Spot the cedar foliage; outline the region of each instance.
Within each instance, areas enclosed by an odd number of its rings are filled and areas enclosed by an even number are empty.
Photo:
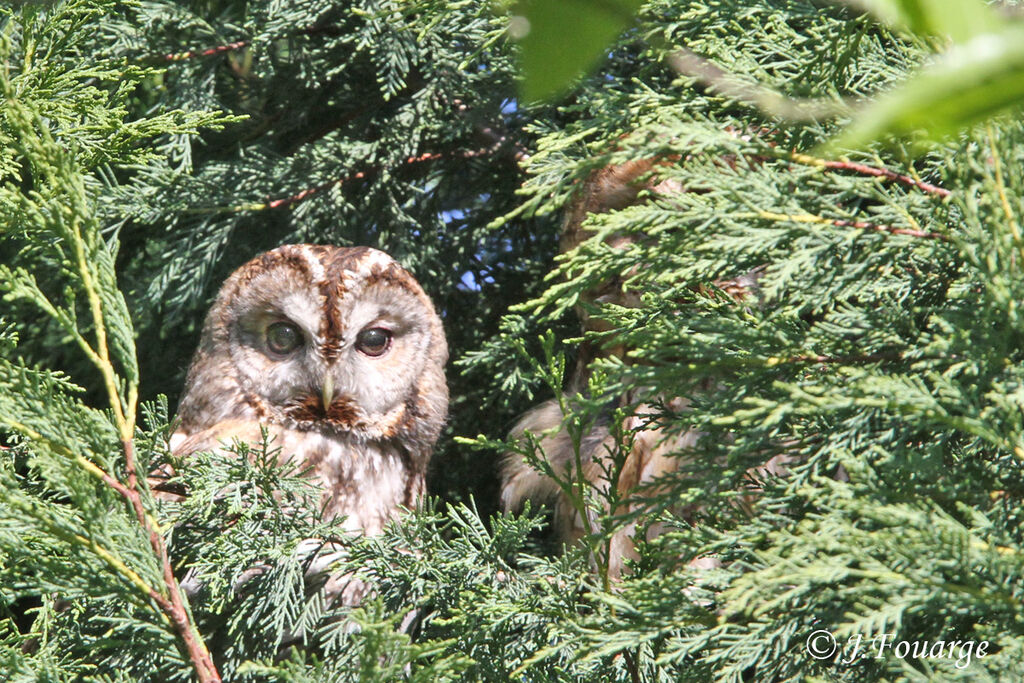
[[[310,540],[335,533],[315,512],[307,482],[276,463],[272,443],[233,458],[198,456],[187,475],[188,501],[159,507],[140,491],[165,536],[177,578],[188,587],[192,618],[225,680],[849,680],[1003,679],[1022,676],[1020,466],[1024,455],[1021,238],[1024,126],[997,119],[926,151],[897,143],[854,155],[840,168],[817,150],[844,122],[783,120],[671,69],[666,58],[679,44],[717,64],[750,88],[767,87],[791,99],[856,100],[896,85],[933,47],[845,9],[794,0],[652,0],[602,64],[556,107],[520,106],[513,99],[514,66],[501,15],[478,2],[204,2],[69,0],[0,11],[0,222],[3,238],[0,419],[7,441],[0,464],[0,666],[12,680],[188,680],[195,673],[181,640],[142,585],[161,586],[160,565],[127,502],[95,472],[129,481],[121,440],[134,436],[138,475],[165,456],[169,414],[208,302],[225,274],[257,252],[286,241],[368,244],[388,250],[414,272],[442,310],[453,353],[451,426],[431,479],[436,497],[381,536],[354,541],[339,570],[358,571],[379,588],[376,596],[346,614],[327,607],[304,575]],[[598,307],[613,331],[591,341],[630,347],[630,359],[600,361],[564,428],[579,436],[620,396],[690,398],[688,413],[659,412],[656,425],[669,432],[697,425],[705,434],[677,472],[647,492],[645,516],[605,515],[588,543],[559,553],[544,541],[544,514],[495,515],[493,459],[517,412],[560,391],[578,341],[571,307],[596,283],[624,275],[643,301],[638,308]],[[589,219],[597,236],[555,262],[559,213],[592,170],[638,158],[663,159],[652,175],[684,189]],[[990,654],[958,669],[956,659],[815,660],[804,650],[807,635],[822,628],[844,638],[894,632],[900,640],[988,640]],[[632,521],[666,525],[620,582],[600,575],[601,539]],[[751,485],[744,471],[779,452],[795,457],[789,477],[765,480],[751,515],[733,504]],[[736,303],[710,283],[761,268],[760,303]],[[628,249],[611,249],[602,240],[611,233],[637,236]],[[719,556],[722,568],[692,571],[689,559]],[[677,513],[700,505],[695,523]],[[603,507],[590,491],[578,503]]]

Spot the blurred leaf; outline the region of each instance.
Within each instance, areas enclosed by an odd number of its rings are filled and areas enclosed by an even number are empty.
[[[866,9],[888,24],[904,27],[916,33],[924,35],[947,35],[960,44],[975,36],[999,30],[1003,22],[989,6],[981,0],[854,0],[856,4]]]
[[[961,129],[1024,102],[1024,26],[1012,26],[994,34],[980,35],[965,44],[955,46],[897,90],[881,97],[867,108],[839,138],[829,144],[829,148],[856,148],[886,136],[899,136],[922,132],[927,139],[934,140],[949,136]]]
[[[632,22],[634,12],[642,4],[640,0],[558,0],[554,2],[539,0],[523,0],[513,8],[509,29],[510,34],[520,42],[522,73],[521,90],[524,100],[533,101],[552,96],[566,87],[571,80],[593,64],[618,34]]]

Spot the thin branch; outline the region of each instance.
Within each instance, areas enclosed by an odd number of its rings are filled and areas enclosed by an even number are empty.
[[[815,120],[832,117],[849,111],[847,103],[818,99],[799,99],[791,98],[762,85],[746,81],[687,49],[681,48],[667,56],[668,64],[678,73],[693,78],[716,93],[757,107],[768,114],[789,120]],[[844,170],[877,177],[883,177],[943,197],[951,195],[949,190],[891,170],[848,161],[838,161],[821,159],[791,151],[788,158],[795,162],[835,170]]]
[[[164,61],[171,62],[182,61],[190,59],[210,56],[247,47],[252,42],[248,40],[242,40],[201,50],[193,50],[177,53],[166,54],[159,57]]]
[[[94,540],[75,533],[72,537],[79,544],[89,548],[117,572],[123,576],[132,584],[156,603],[162,607],[167,603],[167,598],[150,585],[137,573],[129,567],[119,558]],[[161,615],[167,620],[166,610],[162,610]]]
[[[333,187],[338,187],[350,182],[364,179],[374,172],[380,171],[380,167],[374,167],[369,170],[359,171],[348,176],[332,180],[303,190],[293,195],[258,203],[252,203],[229,206],[188,209],[187,212],[204,214],[215,213],[234,213],[284,208],[305,200]],[[432,152],[426,152],[419,155],[408,157],[399,163],[403,166],[412,165],[444,158],[449,155]],[[490,153],[506,141],[502,137],[496,145],[480,149],[461,152],[454,156],[465,159],[477,158]]]
[[[189,50],[181,53],[172,53],[161,55],[154,58],[163,61],[174,62],[211,56],[248,47],[253,43],[252,39],[245,39],[204,49]],[[297,35],[314,35],[320,33],[329,33],[338,31],[337,26],[311,26],[299,30],[285,33],[264,39],[268,42]]]
[[[782,214],[758,209],[752,216],[775,221],[786,221],[800,223],[831,225],[837,227],[851,227],[857,229],[929,239],[934,239],[942,241],[950,241],[950,237],[941,233],[907,228],[901,228],[896,226],[838,219],[831,219],[811,214]]]
[[[161,564],[164,582],[169,594],[169,602],[161,602],[160,606],[174,624],[183,640],[201,683],[219,683],[221,679],[207,647],[192,620],[189,612],[184,603],[180,587],[173,573],[163,537],[158,530],[150,524],[150,519],[145,511],[139,491],[136,473],[133,441],[129,440],[121,442],[126,457],[129,483],[128,490],[128,498],[140,523],[148,534],[150,543]]]
[[[94,463],[83,456],[77,455],[61,444],[53,441],[44,435],[21,423],[9,418],[0,418],[0,422],[12,430],[19,433],[29,440],[45,444],[49,449],[66,457],[73,461],[85,470],[119,492],[123,494],[124,485],[111,475]],[[0,446],[0,450],[11,450],[6,446]]]
[[[127,565],[118,557],[95,540],[70,531],[65,527],[49,520],[31,505],[16,499],[5,501],[26,515],[35,519],[47,525],[49,531],[59,538],[67,542],[76,544],[89,549],[129,583],[146,596],[158,604],[166,602],[167,598],[159,593],[156,589],[147,583],[145,579]],[[166,613],[161,612],[161,616],[167,619]]]
[[[882,178],[919,189],[929,194],[944,198],[953,195],[950,190],[924,181],[911,175],[897,172],[887,168],[844,160],[835,160],[825,159],[793,151],[786,152],[773,150],[772,155],[754,154],[743,154],[742,158],[756,162],[762,162],[774,159],[786,160],[805,165],[833,171],[846,171],[868,176]],[[725,131],[733,136],[742,140],[749,140],[752,135],[728,126]],[[768,140],[760,140],[772,149],[776,144]],[[727,162],[734,168],[735,156],[731,159],[727,158]],[[686,155],[681,158],[682,161],[690,160],[692,156]],[[666,162],[674,157],[665,157]]]
[[[807,363],[816,364],[853,364],[872,363],[886,361],[905,360],[900,352],[879,352],[871,354],[853,354],[837,356],[831,356],[807,354],[784,357],[770,357],[765,360],[765,365],[770,367],[787,364],[803,364]]]
[[[95,364],[103,377],[126,460],[127,486],[108,475],[100,477],[129,503],[139,523],[148,536],[150,545],[162,568],[164,588],[168,597],[154,598],[158,606],[173,624],[183,642],[200,683],[219,683],[221,679],[209,651],[197,630],[184,603],[179,584],[174,577],[163,537],[142,502],[134,451],[134,406],[128,406],[127,415],[118,390],[117,375],[112,362],[106,336],[105,318],[101,300],[85,254],[85,243],[76,218],[69,231],[78,267],[86,293],[97,339]],[[138,398],[134,387],[129,387],[128,398],[133,401]]]
[[[925,192],[942,197],[947,197],[951,195],[951,191],[910,176],[898,173],[889,169],[875,167],[864,164],[847,161],[833,160],[827,160],[795,152],[790,153],[786,158],[801,164],[835,170],[849,171],[875,177],[882,177],[906,185],[915,187]]]
[[[131,506],[136,517],[144,530],[161,566],[165,593],[157,591],[115,555],[95,542],[78,535],[69,538],[92,549],[106,562],[133,585],[137,587],[158,606],[163,616],[175,627],[183,641],[201,683],[217,683],[221,680],[206,646],[192,623],[181,596],[179,584],[174,579],[163,538],[157,530],[156,521],[145,511],[138,488],[138,479],[131,474],[135,471],[134,447],[132,441],[122,442],[126,457],[129,474],[129,486],[123,483],[83,456],[74,454],[66,448],[23,424],[7,419],[3,419],[7,426],[34,441],[44,443],[51,449],[66,456],[121,495]]]
[[[902,174],[884,167],[873,166],[846,160],[834,160],[824,159],[795,151],[779,152],[775,158],[784,159],[805,165],[838,171],[847,171],[869,176],[883,178],[922,190],[927,193],[945,198],[951,195],[951,191],[942,187],[926,182],[907,174]],[[730,127],[726,130],[735,137],[742,139],[749,139],[739,130]],[[755,156],[750,158],[763,161],[773,157]],[[775,147],[774,142],[766,141],[770,147]]]
[[[128,484],[123,483],[86,459],[75,456],[62,446],[59,451],[71,456],[75,462],[109,486],[130,504],[140,525],[147,534],[154,554],[163,569],[163,590],[151,587],[118,558],[101,546],[84,538],[85,543],[154,602],[161,612],[175,626],[200,683],[220,683],[221,679],[209,651],[195,627],[182,597],[181,589],[172,572],[164,540],[156,524],[143,505],[134,453],[136,382],[127,382],[126,395],[122,401],[122,387],[112,359],[107,337],[106,316],[100,290],[103,283],[94,278],[100,267],[87,247],[106,248],[99,243],[89,243],[83,235],[82,217],[94,221],[83,182],[79,177],[70,183],[56,169],[64,168],[65,158],[46,125],[33,119],[40,117],[14,102],[13,113],[21,118],[24,129],[37,131],[37,135],[23,135],[21,143],[52,163],[42,169],[46,181],[55,192],[67,195],[66,213],[71,215],[69,223],[64,222],[63,213],[58,214],[55,231],[72,250],[71,264],[78,272],[91,315],[96,343],[90,354],[88,344],[81,341],[90,360],[101,374],[126,461]],[[0,415],[0,421],[13,427],[30,438],[48,440],[36,431]],[[6,92],[10,88],[6,79],[0,79],[0,86]],[[76,536],[73,541],[82,543],[83,539]],[[63,534],[66,538],[71,533],[64,529]],[[47,302],[41,307],[53,306]]]
[[[70,230],[75,257],[89,304],[90,312],[93,318],[96,346],[90,358],[101,373],[118,429],[122,440],[130,439],[134,436],[125,417],[125,412],[117,386],[117,376],[110,358],[101,300],[92,278],[92,273],[87,263],[84,243],[76,216],[72,221]]]

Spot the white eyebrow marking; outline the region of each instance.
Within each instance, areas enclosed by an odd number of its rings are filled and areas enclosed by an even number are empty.
[[[315,257],[309,245],[303,244],[299,246],[299,253],[309,268],[313,282],[316,283],[322,282],[326,277],[326,273],[323,265],[319,259]]]
[[[381,251],[371,248],[355,265],[355,270],[351,271],[355,274],[364,277],[370,274],[375,267],[382,268],[396,263],[392,257]]]

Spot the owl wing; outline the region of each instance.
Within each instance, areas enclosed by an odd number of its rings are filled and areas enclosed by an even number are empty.
[[[191,434],[187,434],[179,430],[173,434],[170,441],[172,454],[177,457],[184,457],[196,452],[219,450],[230,445],[235,441],[253,444],[262,442],[262,424],[249,420],[230,419],[222,421],[211,427]]]
[[[622,509],[587,509],[584,518],[556,480],[534,467],[518,451],[504,454],[502,465],[501,505],[504,510],[519,510],[525,501],[552,505],[554,513],[553,525],[557,537],[565,543],[574,542],[599,529],[599,515],[635,512],[642,503],[629,495],[677,468],[687,449],[693,447],[701,434],[693,430],[669,437],[660,429],[641,426],[650,407],[640,405],[622,427],[634,431],[634,437],[617,473],[616,486]],[[541,451],[540,455],[561,482],[575,481],[577,454],[571,436],[564,426],[564,416],[557,401],[551,400],[528,411],[512,431],[511,438],[523,444],[527,431],[534,436]],[[597,420],[580,439],[579,458],[583,480],[590,486],[604,493],[610,485],[607,475],[616,468],[614,453],[616,442],[606,421]],[[633,521],[618,530],[610,540],[607,562],[611,576],[619,576],[625,559],[635,557],[632,538],[636,530]]]
[[[190,434],[180,429],[173,434],[169,441],[172,458],[181,459],[198,452],[222,450],[228,452],[233,442],[241,442],[253,445],[261,443],[263,438],[260,424],[249,420],[225,420],[209,428]],[[172,466],[167,462],[152,470],[147,479],[154,496],[159,499],[179,502],[184,499],[185,493],[183,488],[174,481],[176,474]]]

